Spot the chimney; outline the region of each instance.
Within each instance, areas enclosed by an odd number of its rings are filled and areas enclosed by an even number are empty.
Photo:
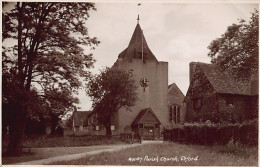
[[[190,85],[191,83],[191,81],[196,68],[197,62],[190,62],[189,67],[189,71],[190,75],[189,73]]]

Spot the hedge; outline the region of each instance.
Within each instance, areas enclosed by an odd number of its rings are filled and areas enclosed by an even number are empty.
[[[253,120],[238,124],[208,124],[202,123],[184,124],[182,128],[177,128],[165,130],[163,134],[164,140],[169,141],[180,142],[184,142],[187,144],[197,144],[210,145],[217,144],[224,145],[228,143],[231,139],[235,142],[239,142],[242,144],[250,146],[257,146],[258,144],[258,120]]]

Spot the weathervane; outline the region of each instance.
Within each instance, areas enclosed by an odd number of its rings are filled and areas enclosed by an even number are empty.
[[[143,30],[141,31],[142,35],[142,62],[145,63],[144,58],[143,51],[144,53],[143,48]],[[140,21],[139,14],[139,7],[138,9],[138,13],[137,24],[139,24],[139,19]],[[138,3],[138,7],[141,6],[141,3]]]
[[[139,25],[139,19],[140,21],[139,16],[139,6],[141,6],[141,3],[138,3],[138,15],[137,22]]]

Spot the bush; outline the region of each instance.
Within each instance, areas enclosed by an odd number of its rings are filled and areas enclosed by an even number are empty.
[[[239,142],[240,143],[249,146],[257,146],[258,144],[258,120],[249,120],[251,121],[246,121],[240,124],[214,124],[198,123],[186,124],[184,125],[184,129],[179,129],[181,128],[176,129],[166,130],[164,133],[164,140],[168,140],[178,142],[183,141],[188,144],[199,144],[212,145],[216,144],[225,145],[229,143],[229,141]]]

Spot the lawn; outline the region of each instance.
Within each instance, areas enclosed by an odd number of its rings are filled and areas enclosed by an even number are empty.
[[[97,155],[87,156],[86,158],[70,161],[57,162],[56,165],[132,165],[132,166],[136,165],[140,166],[145,165],[150,165],[154,166],[161,165],[165,166],[167,165],[176,166],[174,165],[183,166],[196,166],[200,165],[207,166],[239,166],[237,165],[249,166],[253,165],[257,166],[258,162],[258,151],[256,147],[250,148],[243,146],[234,144],[230,144],[223,146],[211,146],[189,145],[180,144],[176,143],[165,142],[160,144],[148,144],[133,148],[130,148],[112,153],[105,152]]]

